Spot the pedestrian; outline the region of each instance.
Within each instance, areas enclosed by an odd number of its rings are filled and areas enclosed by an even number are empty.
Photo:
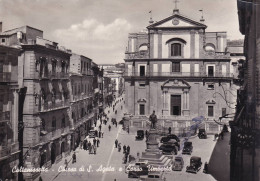
[[[94,147],[96,144],[96,139],[94,137],[93,142]]]
[[[115,148],[117,148],[118,142],[117,138],[115,141]]]
[[[118,152],[122,151],[121,150],[121,143],[118,143]]]
[[[96,148],[97,150],[96,146],[93,145],[93,153],[96,154]]]
[[[117,128],[117,121],[115,119],[115,125]]]
[[[101,133],[103,139],[104,132]]]
[[[115,114],[117,114],[117,110],[116,109]]]
[[[111,126],[109,124],[108,128],[110,132],[111,129]]]
[[[220,134],[221,140],[223,140],[224,136],[224,132],[222,130]]]
[[[100,132],[102,127],[100,123],[99,128],[99,130]]]
[[[96,119],[94,123],[94,124],[96,128],[97,123]]]
[[[127,162],[128,154],[125,154],[125,163],[124,161],[125,165]]]
[[[75,151],[72,156],[72,164],[75,163],[76,163],[76,156]]]
[[[83,146],[83,142],[81,141],[80,141],[80,148],[81,150]]]
[[[168,134],[171,134],[171,127],[169,127],[168,130]]]
[[[108,118],[104,120],[104,124],[106,125],[108,120]]]
[[[97,138],[97,147],[99,147],[100,140]]]
[[[124,144],[123,149],[123,153],[126,153],[126,146]]]
[[[95,149],[95,145],[92,145],[91,148],[91,154],[93,154],[95,152],[94,147]]]
[[[127,154],[130,154],[130,146],[128,145],[126,149],[127,149]]]
[[[65,167],[65,170],[69,169],[68,168],[68,163],[66,158],[64,163]]]
[[[100,139],[101,137],[101,131],[99,131],[98,136]]]
[[[96,129],[95,131],[95,136],[99,135],[98,134],[98,131]]]
[[[92,146],[90,140],[88,143],[89,154],[91,154],[91,150]]]

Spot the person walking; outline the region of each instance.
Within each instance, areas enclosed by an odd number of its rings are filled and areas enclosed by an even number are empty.
[[[97,123],[96,119],[94,123],[94,124],[96,128]]]
[[[108,128],[110,132],[111,129],[111,126],[109,124]]]
[[[126,146],[124,144],[123,149],[123,153],[126,153]]]
[[[115,141],[115,148],[117,148],[118,142],[117,138]]]
[[[127,151],[128,156],[130,153],[130,146],[128,145],[126,149]]]
[[[90,140],[88,143],[89,154],[91,154],[91,152],[92,146]]]
[[[100,123],[99,128],[99,130],[100,132],[102,127]]]
[[[96,146],[96,138],[94,138],[93,141],[93,145]]]
[[[97,147],[94,145],[93,146],[93,153],[96,154]]]
[[[168,130],[168,134],[171,134],[171,127],[169,127]]]
[[[97,147],[99,147],[100,140],[97,138]]]
[[[76,163],[76,156],[75,151],[72,156],[72,164],[75,163]]]
[[[117,128],[117,121],[115,119],[115,125]]]
[[[121,150],[121,143],[118,143],[118,152],[122,151]]]
[[[66,158],[64,163],[65,167],[65,170],[69,169],[68,168],[68,163]]]
[[[101,131],[99,131],[98,136],[100,139],[101,137]]]

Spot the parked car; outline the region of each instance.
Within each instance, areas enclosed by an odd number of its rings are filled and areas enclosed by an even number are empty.
[[[180,142],[180,140],[176,135],[172,134],[165,136],[161,138],[160,142],[163,143],[167,142],[171,139],[174,139],[178,142]]]
[[[162,172],[149,172],[148,175],[142,176],[141,175],[139,181],[165,181],[165,178]]]
[[[147,175],[148,173],[148,161],[142,161],[144,162],[140,162],[132,163],[127,166],[126,167],[126,173],[128,173],[128,177],[131,178],[138,178],[142,175]]]
[[[144,130],[138,130],[137,133],[136,140],[143,140],[144,138]]]
[[[177,148],[178,150],[177,146],[170,144],[164,144],[166,143],[162,144],[159,148],[161,151],[162,149],[163,154],[173,154],[177,155],[177,151],[178,153]]]
[[[182,154],[187,154],[191,155],[191,153],[193,150],[192,142],[184,142],[184,148],[183,146]]]
[[[197,173],[201,168],[202,163],[201,161],[201,157],[193,156],[190,158],[190,165],[186,167],[186,172]]]
[[[178,142],[174,139],[170,139],[169,141],[164,143],[164,144],[168,144],[176,146],[178,151],[180,150],[180,146],[179,142]]]
[[[199,129],[198,137],[201,139],[206,139],[207,138],[207,134],[205,129]]]
[[[183,169],[184,165],[184,161],[182,157],[177,156],[176,158],[175,156],[175,158],[172,165],[172,170],[177,171],[181,171]]]

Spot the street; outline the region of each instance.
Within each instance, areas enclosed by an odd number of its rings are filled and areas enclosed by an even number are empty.
[[[104,133],[104,138],[100,138],[100,145],[97,149],[96,155],[92,154],[85,150],[78,148],[76,150],[77,162],[72,165],[72,153],[68,156],[63,158],[59,163],[53,165],[49,171],[41,174],[42,180],[53,180],[57,181],[72,180],[76,181],[85,180],[95,181],[122,180],[135,180],[129,178],[125,172],[125,164],[123,164],[123,152],[118,152],[118,150],[115,146],[115,140],[117,138],[122,147],[129,145],[131,149],[130,154],[136,158],[139,151],[140,155],[146,148],[145,139],[141,141],[136,141],[135,139],[136,133],[128,133],[122,130],[122,125],[118,125],[117,127],[111,123],[111,118],[116,118],[117,122],[118,122],[122,119],[124,111],[124,101],[119,101],[115,107],[117,114],[113,111],[112,105],[109,109],[108,106],[105,110],[109,118],[108,125],[102,124],[102,130]],[[200,139],[196,136],[189,139],[193,144],[193,151],[191,155],[182,155],[180,150],[177,155],[184,157],[184,167],[182,171],[165,172],[165,176],[167,180],[196,180],[205,180],[210,181],[216,180],[211,175],[203,173],[203,167],[205,162],[209,162],[211,155],[216,143],[213,139],[213,135],[208,135],[208,139]],[[185,167],[189,165],[191,156],[200,156],[202,159],[202,169],[196,174],[187,173]],[[65,170],[64,165],[65,158],[69,161],[68,170]],[[97,127],[100,125],[100,120],[98,120]],[[107,128],[111,124],[111,131]],[[184,141],[182,137],[180,141]],[[121,104],[123,108],[121,111]],[[117,99],[118,101],[121,97]]]

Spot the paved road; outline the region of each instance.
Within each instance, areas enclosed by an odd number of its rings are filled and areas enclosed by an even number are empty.
[[[140,154],[146,149],[146,145],[144,140],[140,141],[135,141],[135,134],[137,133],[129,134],[122,130],[122,126],[119,124],[117,128],[109,122],[107,125],[102,124],[102,131],[104,131],[104,138],[100,138],[100,146],[97,150],[97,155],[90,154],[86,151],[81,149],[76,150],[77,159],[77,163],[73,164],[69,163],[69,168],[78,170],[74,172],[62,172],[58,173],[58,168],[64,164],[64,157],[62,161],[52,166],[51,170],[47,173],[41,174],[43,181],[47,180],[64,181],[70,180],[77,181],[83,180],[88,181],[114,181],[115,178],[118,181],[132,181],[136,179],[129,179],[125,171],[125,166],[122,162],[123,154],[121,149],[120,153],[114,146],[114,142],[116,138],[123,145],[129,145],[131,149],[130,154],[136,157],[138,151]],[[195,181],[199,180],[206,181],[211,181],[216,180],[209,174],[205,174],[202,172],[203,166],[201,170],[196,174],[186,173],[186,168],[189,164],[189,160],[191,156],[198,156],[202,157],[202,163],[209,162],[212,152],[215,146],[216,142],[213,141],[213,135],[209,135],[207,139],[198,139],[198,137],[189,138],[191,142],[192,140],[194,149],[192,155],[183,155],[184,161],[184,169],[180,172],[172,171],[165,174],[167,181],[173,180],[184,181]],[[116,118],[118,122],[122,118],[124,111],[124,105],[122,111],[120,106],[124,104],[122,100],[116,105],[117,115],[112,111],[112,108],[106,108],[105,112],[111,111],[108,115],[109,118]],[[108,126],[110,123],[112,128],[109,133]],[[67,156],[67,160],[71,159],[71,156]],[[80,171],[79,172],[80,168],[84,168],[84,171]],[[102,169],[106,168],[108,171],[103,171]],[[96,125],[99,126],[99,123]]]

